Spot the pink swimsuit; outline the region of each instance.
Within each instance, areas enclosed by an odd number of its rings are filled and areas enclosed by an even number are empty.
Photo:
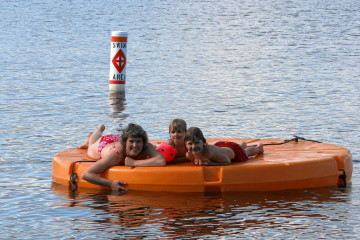
[[[101,160],[101,152],[104,147],[109,144],[115,142],[119,141],[121,136],[120,134],[116,134],[112,135],[106,135],[101,138],[99,144],[98,151],[99,157]]]

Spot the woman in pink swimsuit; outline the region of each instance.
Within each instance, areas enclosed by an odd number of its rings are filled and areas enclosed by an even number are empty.
[[[105,171],[110,167],[117,165],[123,165],[131,167],[152,167],[165,166],[166,162],[164,158],[148,140],[146,131],[139,125],[131,123],[122,130],[122,134],[110,135],[102,136],[102,135],[106,127],[102,124],[97,127],[93,133],[88,135],[87,140],[82,144],[78,146],[78,148],[87,149],[87,155],[91,158],[98,160],[85,170],[81,177],[85,180],[91,183],[109,187],[120,192],[126,191],[126,182],[119,179],[115,180],[110,180],[102,177],[101,173]]]

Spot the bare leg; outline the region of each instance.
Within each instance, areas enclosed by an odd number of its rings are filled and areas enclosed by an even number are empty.
[[[263,145],[261,142],[259,145],[255,146],[250,146],[245,149],[245,151],[248,157],[253,156],[255,156],[257,154],[261,154],[265,151],[263,149]]]
[[[247,143],[245,142],[243,142],[240,144],[241,148],[246,149],[247,147]]]
[[[105,130],[105,126],[102,124],[100,124],[91,135],[89,139],[89,146],[95,143],[98,139],[102,137],[103,131]]]
[[[105,130],[105,126],[102,124],[100,124],[91,135],[89,138],[88,143],[88,150],[87,152],[89,157],[91,157],[96,159],[98,158],[98,154],[97,154],[99,142],[104,130]]]
[[[90,136],[93,134],[91,133],[89,133],[85,142],[82,144],[78,146],[77,147],[77,148],[82,149],[87,149],[88,148]]]

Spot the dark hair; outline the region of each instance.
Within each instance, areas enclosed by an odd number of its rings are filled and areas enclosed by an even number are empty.
[[[143,144],[145,145],[148,141],[148,137],[146,131],[139,125],[132,123],[130,123],[126,128],[122,129],[121,139],[123,147],[125,147],[127,139],[130,137],[138,138],[142,138]]]
[[[182,131],[186,132],[187,128],[187,126],[186,122],[182,119],[175,119],[173,120],[172,120],[169,126],[169,133],[173,128],[173,130],[178,131],[184,130]]]
[[[184,140],[187,141],[195,141],[195,138],[202,140],[205,144],[206,142],[205,136],[204,138],[202,131],[198,128],[196,127],[192,127],[190,128],[186,131],[186,132]]]

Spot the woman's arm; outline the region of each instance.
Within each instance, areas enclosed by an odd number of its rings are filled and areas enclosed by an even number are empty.
[[[114,153],[116,152],[112,152],[102,158],[93,164],[87,169],[86,169],[82,175],[82,179],[94,184],[111,187],[114,190],[118,191],[122,191],[127,190],[120,185],[126,185],[126,183],[118,180],[114,181],[108,180],[104,178],[103,178],[99,175],[108,169],[108,168],[119,164],[120,162],[120,158]]]
[[[152,144],[148,143],[143,147],[143,153],[142,151],[141,156],[148,156],[148,158],[138,160],[128,157],[125,158],[125,166],[136,167],[148,167],[165,166],[166,162],[162,154],[160,154]]]

